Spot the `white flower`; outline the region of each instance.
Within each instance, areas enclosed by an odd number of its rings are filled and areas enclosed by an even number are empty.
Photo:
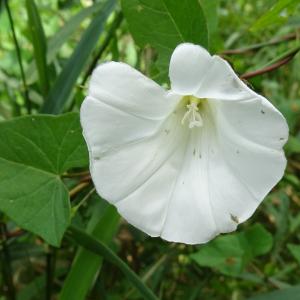
[[[167,91],[134,69],[124,63],[110,62],[98,66],[92,75],[89,92],[81,107],[81,121],[90,155],[90,170],[97,192],[105,199],[116,206],[120,214],[129,222],[151,236],[161,236],[164,240],[194,244],[207,242],[218,234],[235,230],[238,224],[249,218],[270,190],[282,177],[286,165],[286,161],[282,148],[288,137],[288,128],[284,117],[270,102],[247,87],[237,76],[228,63],[218,56],[212,56],[204,49],[199,46],[185,43],[178,46],[171,57],[169,72],[172,90]]]

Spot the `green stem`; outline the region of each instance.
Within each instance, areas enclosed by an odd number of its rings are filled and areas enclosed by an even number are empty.
[[[24,91],[25,100],[25,104],[27,109],[27,113],[30,114],[31,112],[31,103],[29,97],[28,87],[26,81],[25,74],[22,62],[21,53],[20,49],[16,35],[14,27],[14,24],[11,12],[9,7],[8,0],[4,0],[5,5],[9,19],[10,24],[14,42],[16,50],[17,56],[18,61],[20,69],[22,79]]]
[[[74,216],[77,212],[80,207],[90,198],[95,191],[95,188],[92,188],[83,198],[81,201],[72,208],[72,215]]]
[[[125,263],[108,247],[103,243],[95,239],[80,229],[72,225],[71,225],[67,232],[67,236],[73,240],[81,246],[94,253],[102,257],[117,266],[123,273],[131,282],[146,300],[158,300],[154,293],[146,286],[138,276],[138,275],[131,270],[126,263]]]
[[[247,79],[273,71],[277,69],[286,64],[293,59],[293,58],[297,53],[300,49],[299,45],[298,47],[295,48],[286,52],[262,67],[257,70],[248,72],[240,76],[240,78],[245,79]]]
[[[298,45],[292,48],[281,54],[261,67],[261,68],[265,68],[270,66],[274,64],[287,58],[292,58],[299,52],[300,48],[299,42]]]

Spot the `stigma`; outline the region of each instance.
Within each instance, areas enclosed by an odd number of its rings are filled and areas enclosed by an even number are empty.
[[[197,98],[192,96],[188,96],[188,103],[186,106],[187,110],[184,115],[181,121],[182,125],[184,125],[186,121],[188,121],[188,125],[190,129],[194,128],[195,127],[202,127],[203,125],[203,119],[199,111],[199,105],[202,99]]]

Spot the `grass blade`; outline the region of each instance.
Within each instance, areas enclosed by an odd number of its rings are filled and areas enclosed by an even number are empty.
[[[99,269],[101,269],[103,258],[83,248],[80,248],[77,253],[70,271],[65,281],[60,295],[59,300],[66,300],[73,299],[82,300],[86,299],[89,290],[94,280],[96,274]],[[116,210],[113,206],[107,206],[105,210],[104,214],[96,224],[92,224],[92,228],[89,230],[94,239],[100,240],[105,243],[109,243],[114,235],[119,223],[119,216]],[[94,213],[91,219],[91,223],[93,223],[93,219],[98,218],[103,209],[103,204],[99,209],[94,211]],[[82,271],[84,268],[84,276],[82,276]]]
[[[28,25],[31,36],[31,40],[34,48],[35,63],[38,71],[39,77],[40,86],[43,96],[46,97],[49,90],[49,85],[47,63],[46,59],[47,49],[46,38],[41,21],[38,10],[34,1],[35,0],[26,0],[26,7],[28,18]]]
[[[127,264],[122,261],[114,252],[103,243],[95,239],[80,229],[74,226],[70,226],[66,234],[77,243],[92,252],[102,257],[117,266],[123,273],[131,282],[145,299],[150,300],[159,300],[154,294],[143,282],[136,273],[135,273],[129,268]]]
[[[47,41],[47,62],[49,66],[54,60],[57,54],[63,45],[75,32],[79,27],[82,22],[93,14],[99,11],[103,7],[103,2],[97,2],[91,6],[83,9],[75,15],[70,18],[59,30],[58,32]],[[36,81],[37,75],[36,69],[34,63],[31,63],[28,67],[26,73],[27,82],[31,84]]]
[[[70,96],[77,79],[80,74],[97,43],[100,35],[102,32],[104,24],[115,5],[116,1],[114,0],[107,0],[104,4],[102,9],[97,13],[82,37],[78,45],[55,82],[41,110],[44,113],[48,113],[57,114],[63,111],[64,106]]]
[[[8,16],[11,29],[13,37],[13,39],[16,51],[18,62],[20,69],[21,75],[24,91],[24,95],[27,112],[29,115],[31,112],[31,103],[29,97],[29,93],[25,75],[23,66],[21,52],[14,27],[14,23],[10,9],[10,7],[8,1],[9,0],[2,0],[4,1]]]
[[[266,13],[256,20],[254,24],[250,27],[250,30],[253,31],[265,30],[266,27],[271,25],[280,23],[283,19],[282,12],[289,7],[295,7],[299,4],[299,0],[277,0],[279,1],[274,1],[275,3],[272,7],[268,9]]]

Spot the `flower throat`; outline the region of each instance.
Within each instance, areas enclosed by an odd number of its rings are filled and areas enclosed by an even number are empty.
[[[181,121],[182,124],[184,125],[185,122],[188,121],[188,125],[190,129],[194,128],[195,127],[202,127],[203,125],[203,119],[200,113],[200,108],[203,104],[203,101],[207,99],[197,98],[193,96],[184,96],[182,100],[183,101],[188,104],[185,104],[187,109]]]

